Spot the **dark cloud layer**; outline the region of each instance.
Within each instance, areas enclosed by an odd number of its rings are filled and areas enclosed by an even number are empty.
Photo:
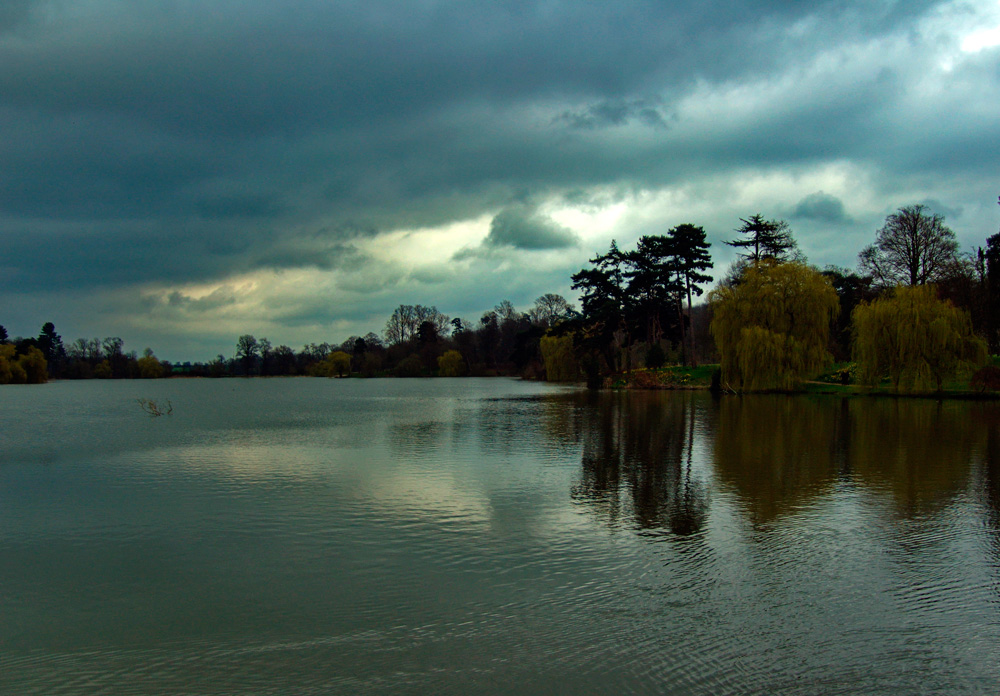
[[[935,196],[946,210],[969,211],[1000,156],[999,52],[988,49],[942,69],[928,53],[959,40],[943,17],[963,17],[957,4],[937,1],[681,2],[421,2],[231,1],[9,0],[0,7],[0,227],[4,231],[0,301],[37,302],[18,317],[61,306],[55,297],[89,297],[87,308],[97,307],[100,293],[191,283],[224,285],[230,277],[267,270],[341,273],[341,287],[369,288],[365,304],[342,306],[340,317],[368,316],[413,298],[390,296],[409,282],[435,285],[442,297],[458,288],[447,270],[396,268],[376,261],[363,245],[399,229],[431,228],[494,215],[482,246],[460,239],[441,259],[486,260],[487,252],[520,253],[561,250],[567,254],[565,276],[585,257],[586,230],[569,230],[536,212],[552,200],[585,207],[696,183],[725,200],[727,182],[779,171],[798,177],[839,163],[868,172],[873,195],[886,196],[885,210]],[[816,224],[873,226],[858,205],[822,182],[778,202],[807,237]],[[528,297],[558,272],[538,266],[533,286],[528,259],[519,283]],[[212,303],[199,299],[156,306],[188,312]],[[643,220],[618,235],[661,226],[661,220]],[[762,208],[752,200],[742,215]]]

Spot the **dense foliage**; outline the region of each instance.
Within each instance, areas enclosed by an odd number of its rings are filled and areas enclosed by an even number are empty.
[[[926,286],[898,286],[891,295],[858,306],[853,313],[855,336],[854,357],[858,367],[859,382],[876,386],[885,376],[889,379],[895,392],[924,391],[933,388],[940,391],[944,381],[962,373],[970,373],[987,361],[986,343],[974,334],[968,313],[937,297],[935,288]]]
[[[839,310],[838,296],[827,278],[803,264],[763,262],[747,269],[739,284],[733,287],[720,287],[709,295],[714,314],[711,330],[720,351],[723,385],[736,391],[753,391],[794,388],[801,380],[817,375],[832,358],[827,349],[830,324]]]

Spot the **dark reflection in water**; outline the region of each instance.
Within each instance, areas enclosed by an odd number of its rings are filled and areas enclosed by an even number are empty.
[[[993,564],[996,571],[993,587],[1000,604],[1000,408],[984,408],[977,409],[976,418],[985,432],[985,442],[982,447],[983,467],[982,484],[979,492],[985,509],[985,518],[984,523],[991,533],[991,541],[990,546]]]
[[[644,530],[668,530],[675,534],[685,536],[699,532],[705,521],[708,504],[706,486],[692,473],[696,423],[699,417],[694,398],[689,393],[666,399],[655,393],[620,393],[579,396],[577,403],[578,426],[582,442],[581,481],[571,489],[573,499],[586,505],[611,526],[630,524]]]
[[[753,523],[766,523],[807,503],[830,489],[843,469],[842,443],[848,431],[844,426],[845,413],[839,402],[832,400],[814,400],[776,395],[762,395],[749,397],[727,397],[718,401],[718,420],[712,451],[717,476],[739,494]]]
[[[580,482],[573,486],[571,496],[611,526],[629,525],[646,530],[664,530],[680,535],[697,533],[705,524],[708,507],[708,478],[714,477],[737,496],[751,525],[765,525],[808,507],[841,488],[862,488],[890,498],[894,512],[903,518],[919,517],[942,509],[966,488],[977,452],[983,452],[985,490],[992,510],[999,510],[1000,450],[1000,405],[911,399],[844,398],[761,395],[714,399],[704,394],[622,393],[563,396],[553,400],[546,414],[548,435],[566,442],[577,441],[582,449]],[[711,468],[698,460],[707,452]]]
[[[846,447],[851,467],[858,480],[870,486],[884,488],[891,493],[899,515],[913,517],[936,511],[951,501],[965,486],[968,480],[974,450],[984,434],[982,426],[969,416],[976,408],[964,403],[906,399],[855,399],[850,402],[850,424],[849,439],[841,445]]]

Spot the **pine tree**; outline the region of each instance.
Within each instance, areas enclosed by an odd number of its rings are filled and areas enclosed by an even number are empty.
[[[735,231],[746,238],[727,242],[727,245],[746,250],[739,255],[753,264],[769,259],[779,262],[798,259],[799,254],[797,244],[786,221],[780,220],[766,220],[759,212],[748,219],[739,219],[744,224]]]

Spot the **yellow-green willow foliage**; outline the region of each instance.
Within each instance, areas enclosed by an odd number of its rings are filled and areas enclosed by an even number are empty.
[[[802,264],[763,262],[747,269],[737,286],[716,288],[709,296],[713,311],[711,331],[721,355],[722,385],[742,392],[793,388],[798,382],[820,373],[832,358],[827,350],[830,323],[839,311],[839,300],[830,282],[818,272]]]
[[[858,368],[858,378],[861,383],[875,385],[885,376],[889,377],[894,391],[908,392],[942,388],[942,382],[959,374],[971,372],[986,362],[987,350],[984,341],[973,334],[968,313],[937,297],[936,288],[928,285],[895,288],[891,296],[858,305],[852,314],[853,330],[853,356]]]
[[[573,335],[564,335],[562,336],[543,336],[540,340],[540,349],[545,367],[547,381],[554,382],[574,381],[579,379],[579,367],[573,349]]]
[[[161,378],[164,372],[164,368],[161,362],[147,348],[147,354],[137,360],[137,366],[139,370],[139,377],[145,379],[154,379]]]
[[[342,377],[350,375],[351,369],[351,359],[350,355],[342,351],[334,351],[329,354],[313,368],[313,372],[316,376],[335,377]]]
[[[449,350],[437,358],[439,376],[444,377],[458,377],[463,375],[465,371],[465,364],[464,359],[460,352],[456,350]]]
[[[28,348],[27,353],[19,356],[15,355],[15,346],[8,344],[0,344],[0,384],[37,384],[46,382],[48,378],[47,363],[41,351],[33,347]]]

